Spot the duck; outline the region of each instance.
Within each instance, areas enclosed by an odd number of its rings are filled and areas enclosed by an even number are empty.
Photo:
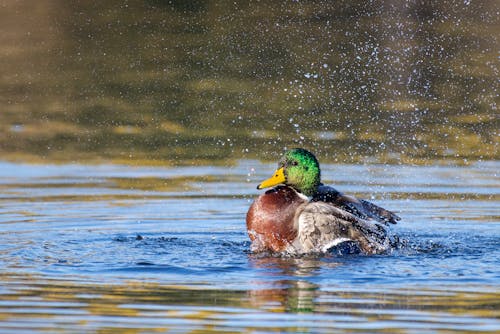
[[[366,254],[378,254],[388,251],[392,245],[388,230],[389,224],[394,224],[401,219],[394,213],[366,200],[347,195],[321,182],[321,171],[319,163],[314,154],[303,148],[294,148],[285,152],[279,162],[278,167],[271,177],[261,182],[256,189],[270,189],[256,198],[250,206],[246,216],[247,233],[250,239],[252,252],[266,252],[294,255],[325,253],[341,245],[348,245],[358,252]]]

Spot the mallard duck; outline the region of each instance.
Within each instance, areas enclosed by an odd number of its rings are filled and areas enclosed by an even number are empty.
[[[249,208],[246,218],[247,230],[252,243],[252,251],[267,251],[291,254],[323,253],[340,244],[347,243],[355,245],[359,251],[368,254],[382,253],[390,248],[390,241],[385,225],[394,224],[400,219],[396,214],[365,200],[346,195],[329,186],[323,185],[320,178],[321,171],[318,160],[311,152],[301,148],[295,148],[286,152],[279,162],[278,168],[271,177],[258,185],[257,189],[273,188],[258,197]]]

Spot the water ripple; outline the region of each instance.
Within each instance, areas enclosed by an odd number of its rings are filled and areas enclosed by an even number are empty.
[[[244,218],[251,200],[258,193],[252,185],[238,180],[247,178],[249,161],[231,169],[231,177],[225,168],[132,168],[121,166],[53,166],[39,170],[35,166],[6,164],[0,170],[0,282],[0,331],[52,331],[55,326],[62,331],[135,330],[139,331],[168,330],[175,332],[196,331],[212,332],[231,331],[263,332],[306,331],[319,333],[360,331],[365,332],[402,331],[406,332],[499,331],[500,229],[496,190],[492,185],[499,184],[492,171],[498,166],[472,166],[468,168],[395,166],[325,166],[325,175],[335,178],[341,190],[373,195],[373,200],[383,206],[399,210],[403,220],[391,228],[395,237],[394,248],[384,254],[367,257],[350,248],[341,248],[324,255],[290,257],[251,253]],[[265,177],[274,166],[252,164],[259,172],[255,178]],[[364,177],[373,184],[353,176],[368,172]],[[169,188],[163,184],[171,181],[175,187]]]

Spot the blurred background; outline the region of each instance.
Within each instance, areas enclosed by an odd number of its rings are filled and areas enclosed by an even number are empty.
[[[275,160],[286,147],[301,146],[311,149],[323,160],[331,162],[389,162],[419,163],[450,161],[461,163],[498,159],[499,130],[500,6],[498,1],[188,1],[69,1],[55,0],[25,1],[1,0],[0,8],[0,158],[36,162],[41,160],[91,162],[100,161],[155,164],[226,163],[240,159]]]

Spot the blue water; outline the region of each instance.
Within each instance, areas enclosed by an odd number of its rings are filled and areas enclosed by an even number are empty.
[[[346,165],[323,165],[323,178],[326,183],[335,184],[339,190],[369,199],[399,214],[403,220],[391,229],[401,240],[400,246],[385,254],[372,256],[331,254],[320,257],[284,258],[250,253],[245,227],[245,214],[253,198],[260,194],[254,186],[273,171],[274,165],[241,160],[236,166],[138,167],[111,165],[35,165],[0,162],[0,314],[0,331],[79,331],[120,330],[187,332],[194,330],[206,332],[282,332],[329,333],[333,331],[381,332],[391,330],[417,333],[447,331],[500,331],[500,193],[499,162],[481,162],[470,166]]]

